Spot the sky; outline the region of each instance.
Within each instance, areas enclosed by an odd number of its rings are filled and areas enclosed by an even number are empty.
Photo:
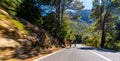
[[[84,9],[91,9],[92,7],[92,0],[80,0],[82,1],[84,6],[85,6]]]

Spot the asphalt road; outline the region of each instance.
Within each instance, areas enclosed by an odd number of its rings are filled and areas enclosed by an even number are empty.
[[[85,46],[84,46],[80,44],[78,44],[77,47],[72,46],[72,48],[67,48],[59,52],[46,57],[41,59],[37,59],[36,61],[120,61],[120,52],[112,51],[113,50],[101,49],[97,49]]]

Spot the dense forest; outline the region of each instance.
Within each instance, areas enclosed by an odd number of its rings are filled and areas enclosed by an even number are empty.
[[[78,43],[83,43],[83,44],[97,48],[104,48],[113,49],[119,51],[120,51],[120,4],[120,0],[93,0],[93,6],[91,10],[84,10],[84,7],[82,2],[78,0],[0,0],[0,42],[1,40],[0,47],[0,60],[6,60],[10,58],[19,58],[23,59],[27,58],[32,57],[39,54],[40,51],[44,50],[48,52],[49,53],[50,52],[48,49],[53,47],[54,46],[57,48],[61,47],[62,48],[66,47],[67,43],[69,46],[69,43],[67,42],[71,41],[73,42],[77,40]],[[8,51],[11,51],[8,56]],[[25,54],[29,55],[27,56],[23,55]],[[7,54],[3,54],[3,52],[5,53]]]

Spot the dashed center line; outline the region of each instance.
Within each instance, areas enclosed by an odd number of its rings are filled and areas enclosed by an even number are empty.
[[[112,61],[112,60],[104,56],[97,53],[93,51],[89,51],[92,53],[108,61]]]

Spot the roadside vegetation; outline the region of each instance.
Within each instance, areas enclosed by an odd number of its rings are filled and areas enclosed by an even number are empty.
[[[113,49],[119,51],[120,51],[120,5],[119,0],[93,0],[93,7],[90,11],[89,20],[88,17],[84,17],[88,19],[85,20],[82,20],[82,15],[81,17],[79,13],[82,12],[82,11],[84,7],[81,1],[77,0],[0,0],[0,42],[1,40],[0,47],[0,60],[7,60],[11,58],[25,59],[28,58],[36,56],[42,53],[45,54],[53,52],[50,50],[53,48],[57,49],[58,48],[63,48],[70,44],[69,40],[70,41],[74,42],[76,39],[78,43],[82,43],[96,48],[104,48]],[[92,21],[90,22],[84,22],[88,20]]]

